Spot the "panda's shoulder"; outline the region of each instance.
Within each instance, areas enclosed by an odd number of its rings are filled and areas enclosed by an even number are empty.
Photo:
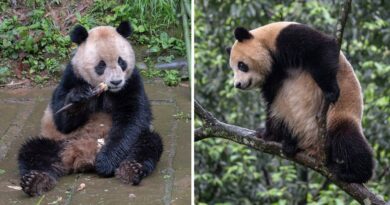
[[[132,72],[129,78],[128,80],[127,78],[127,82],[133,85],[133,86],[136,85],[143,85],[143,80],[141,76],[140,71],[135,67]]]
[[[313,50],[320,45],[335,45],[335,39],[331,36],[324,33],[310,26],[303,24],[294,23],[287,26],[280,30],[275,43],[277,48],[283,48],[287,46],[294,46],[295,50],[300,47],[301,49],[308,50]]]
[[[81,84],[86,82],[86,81],[78,76],[75,72],[72,64],[70,62],[66,67],[64,71],[63,72],[62,79],[61,77],[60,85],[64,87],[65,88],[70,88],[75,86],[76,85]]]
[[[128,96],[132,96],[132,98],[136,98],[145,95],[144,90],[144,85],[140,72],[139,73],[138,69],[134,68],[130,76],[126,81],[126,83],[124,87],[121,92],[118,93],[118,96],[122,96],[123,97]]]

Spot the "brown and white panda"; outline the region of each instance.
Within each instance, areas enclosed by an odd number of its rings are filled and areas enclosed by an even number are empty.
[[[24,192],[31,196],[39,195],[53,189],[59,177],[70,173],[95,170],[100,176],[108,177],[114,175],[125,183],[139,184],[142,179],[154,170],[162,152],[162,142],[159,134],[151,130],[152,115],[148,98],[145,92],[140,74],[135,67],[135,57],[134,52],[130,44],[126,39],[131,33],[131,28],[129,22],[122,22],[118,28],[107,26],[101,26],[92,29],[88,32],[83,26],[76,26],[71,35],[71,40],[79,45],[75,54],[65,70],[60,83],[56,88],[42,119],[42,127],[40,136],[29,139],[20,149],[18,159],[21,181],[21,186]],[[108,85],[108,90],[97,96],[93,93],[94,88],[102,83]],[[74,104],[69,109],[58,112],[62,108],[70,103]],[[99,143],[104,139],[104,144]]]
[[[276,22],[249,31],[241,27],[236,28],[234,32],[236,41],[232,47],[227,50],[230,55],[230,65],[234,73],[234,87],[244,90],[261,88],[262,94],[267,104],[267,114],[266,129],[262,136],[267,140],[282,142],[284,155],[291,157],[301,150],[318,159],[323,159],[326,153],[326,163],[332,172],[340,179],[347,182],[362,183],[366,182],[372,177],[374,166],[373,151],[363,134],[361,123],[363,104],[360,85],[351,65],[343,54],[338,48],[337,42],[332,38],[308,26],[292,22]],[[319,135],[318,127],[316,116],[320,113],[321,107],[326,101],[331,102],[327,115],[326,123],[327,127],[327,137],[323,140]]]

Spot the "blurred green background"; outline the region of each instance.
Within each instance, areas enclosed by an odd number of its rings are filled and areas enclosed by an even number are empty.
[[[342,1],[319,0],[305,1],[278,1],[260,0],[256,1],[242,0],[229,1],[213,0],[195,0],[195,96],[205,108],[215,114],[219,120],[253,129],[264,126],[264,105],[258,91],[241,92],[233,88],[232,81],[233,74],[228,65],[228,57],[224,49],[234,43],[233,31],[236,26],[243,26],[252,29],[276,21],[295,21],[309,25],[331,35],[342,7]],[[323,177],[313,171],[285,160],[258,152],[226,140],[218,139],[208,139],[195,143],[195,198],[197,204],[339,204],[359,204]],[[354,0],[345,29],[342,50],[352,64],[361,83],[364,96],[365,105],[363,123],[364,133],[374,148],[377,162],[375,177],[367,184],[372,191],[384,197],[386,201],[390,200],[390,102],[390,26],[390,1],[382,0]],[[196,118],[196,127],[202,123]]]

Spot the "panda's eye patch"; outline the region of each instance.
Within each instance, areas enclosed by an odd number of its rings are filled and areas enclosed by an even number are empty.
[[[120,57],[118,59],[118,63],[122,69],[124,71],[125,71],[127,67],[127,63]]]
[[[98,75],[102,75],[104,73],[106,66],[106,64],[102,59],[96,67],[95,66],[95,71]]]
[[[240,61],[239,63],[238,61],[238,69],[243,72],[248,72],[249,70],[248,66],[244,63]]]

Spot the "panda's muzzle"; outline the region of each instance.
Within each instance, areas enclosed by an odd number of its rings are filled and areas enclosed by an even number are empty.
[[[123,80],[110,80],[108,86],[110,91],[112,92],[116,92],[120,90],[123,86]]]
[[[117,86],[122,83],[122,80],[113,80],[109,82],[111,83],[109,84],[113,84],[111,85]]]
[[[252,84],[252,79],[249,79],[249,81],[247,85],[244,85],[240,82],[236,83],[234,86],[239,89],[245,89],[250,88],[250,87]]]

